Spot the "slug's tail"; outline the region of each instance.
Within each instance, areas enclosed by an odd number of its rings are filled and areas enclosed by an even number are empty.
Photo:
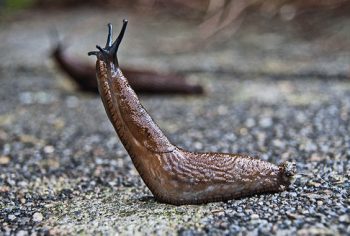
[[[291,162],[284,162],[278,166],[279,168],[279,181],[280,187],[284,189],[289,187],[289,185],[293,182],[294,178],[294,176],[296,173],[296,167],[295,163]]]
[[[105,47],[105,48],[100,47],[102,46],[96,45],[96,48],[100,51],[92,51],[88,53],[89,57],[91,55],[95,55],[98,57],[102,56],[102,58],[104,57],[110,59],[112,59],[113,63],[117,66],[119,66],[117,56],[117,52],[120,44],[123,38],[124,34],[125,33],[128,21],[124,19],[123,21],[123,25],[118,37],[117,38],[113,44],[112,35],[112,24],[108,23],[108,32],[107,41]]]

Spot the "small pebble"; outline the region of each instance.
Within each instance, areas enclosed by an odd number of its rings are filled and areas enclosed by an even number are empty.
[[[7,219],[8,217],[8,220],[12,221],[16,219],[16,216],[12,214],[8,215]]]
[[[271,126],[273,122],[271,118],[270,117],[266,117],[261,119],[260,118],[259,124],[261,127],[266,128]]]
[[[55,152],[54,151],[54,147],[50,145],[49,146],[45,146],[44,148],[44,152],[48,154]]]
[[[252,220],[256,220],[260,218],[258,214],[252,214],[251,217]]]
[[[43,219],[43,215],[39,212],[35,212],[37,213],[34,213],[32,218],[34,222],[41,222]]]
[[[17,232],[16,235],[17,236],[25,236],[29,235],[27,231],[21,230]]]
[[[341,215],[339,218],[339,221],[343,223],[350,223],[350,216],[347,214],[343,214],[345,215]]]
[[[323,201],[317,201],[317,205],[320,206],[324,205],[323,204]]]
[[[10,157],[6,156],[0,156],[0,165],[7,165],[10,161]]]

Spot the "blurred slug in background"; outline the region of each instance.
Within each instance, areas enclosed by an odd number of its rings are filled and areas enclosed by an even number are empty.
[[[129,78],[129,83],[136,93],[141,94],[203,94],[204,90],[202,86],[197,84],[193,84],[189,82],[182,76],[170,73],[160,73],[150,70],[141,70],[123,67],[124,74]],[[72,58],[65,54],[64,47],[61,43],[58,43],[53,49],[51,53],[53,59],[59,68],[68,75],[71,80],[75,81],[81,90],[94,93],[98,93],[96,77],[96,72],[94,66],[86,62],[82,62],[77,58]]]
[[[190,204],[200,204],[209,202],[222,201],[248,196],[260,193],[279,192],[288,188],[295,173],[295,167],[293,163],[286,162],[277,166],[271,163],[253,158],[246,155],[222,153],[197,153],[184,150],[172,144],[143,107],[129,82],[133,81],[119,67],[117,52],[125,32],[127,23],[124,19],[122,29],[117,39],[112,44],[112,25],[108,24],[109,28],[107,42],[105,48],[96,45],[98,50],[87,54],[97,56],[96,67],[97,82],[100,95],[107,114],[119,137],[144,182],[158,201],[175,205]]]

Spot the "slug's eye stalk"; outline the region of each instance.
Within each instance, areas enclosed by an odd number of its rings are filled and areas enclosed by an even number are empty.
[[[91,55],[96,55],[98,58],[101,54],[104,58],[112,59],[113,63],[117,66],[118,66],[117,52],[120,44],[123,38],[124,34],[125,33],[128,21],[124,19],[123,21],[123,25],[119,35],[113,44],[112,35],[112,24],[108,23],[108,33],[107,40],[105,48],[103,48],[98,45],[95,47],[100,51],[92,51],[88,53],[89,57]]]
[[[110,23],[108,23],[108,32],[107,41],[105,47],[105,48],[110,47],[111,47],[113,41],[112,38],[113,31],[112,28],[112,24]]]

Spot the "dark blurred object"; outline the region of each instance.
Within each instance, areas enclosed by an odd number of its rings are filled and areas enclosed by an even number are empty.
[[[330,15],[324,14],[331,12],[337,15],[345,14],[350,15],[350,0],[194,0],[190,1],[186,0],[91,0],[37,0],[37,6],[46,8],[84,6],[91,5],[93,6],[113,8],[117,9],[124,8],[137,11],[141,14],[148,13],[155,14],[158,12],[164,12],[169,15],[181,16],[181,18],[195,20],[198,24],[198,31],[193,33],[198,35],[195,40],[189,40],[182,42],[180,49],[174,47],[174,52],[187,51],[193,49],[201,49],[206,45],[211,44],[214,40],[206,40],[209,38],[214,38],[221,42],[225,41],[231,37],[239,28],[244,19],[244,17],[247,13],[256,12],[266,17],[281,20],[286,22],[297,19],[301,20],[300,25],[306,24],[304,28],[307,33],[313,27],[313,32],[321,27],[307,19],[311,15],[317,13],[322,18]]]
[[[350,0],[194,0],[190,1],[184,0],[30,0],[36,3],[37,6],[46,8],[51,7],[71,7],[92,5],[101,7],[139,9],[152,11],[153,10],[169,10],[168,13],[177,15],[182,14],[190,18],[196,17],[200,22],[215,21],[219,29],[223,26],[233,22],[246,12],[251,11],[259,11],[271,16],[279,15],[282,19],[289,20],[302,13],[312,11],[333,10],[345,7],[350,5]],[[20,0],[23,1],[30,1],[28,0]]]
[[[137,93],[150,94],[203,94],[204,90],[201,85],[191,84],[183,77],[175,74],[165,74],[147,70],[140,70],[124,67],[122,70],[124,74],[128,79],[130,85]],[[71,58],[64,54],[63,45],[59,44],[52,51],[52,56],[59,68],[67,74],[70,78],[76,82],[81,90],[96,93],[98,93],[96,75],[95,66],[91,65],[88,63],[84,63],[77,59]]]
[[[95,6],[106,7],[113,7],[117,8],[124,7],[130,8],[157,9],[171,9],[175,14],[177,13],[172,10],[176,9],[180,11],[178,12],[191,10],[195,15],[197,11],[201,12],[205,12],[206,9],[209,2],[208,0],[193,0],[189,1],[181,0],[36,0],[36,5],[40,7],[70,7],[91,5]]]

